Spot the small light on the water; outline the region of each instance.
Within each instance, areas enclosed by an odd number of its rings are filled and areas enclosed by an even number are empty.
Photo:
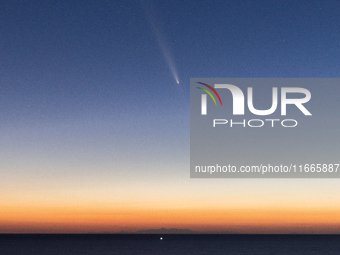
[[[163,237],[160,237],[160,240],[163,240]]]

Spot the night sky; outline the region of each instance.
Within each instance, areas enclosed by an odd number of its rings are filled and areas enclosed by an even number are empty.
[[[340,219],[338,214],[340,207],[340,185],[338,180],[276,179],[190,179],[189,162],[189,113],[190,103],[189,88],[190,78],[208,77],[261,78],[322,78],[339,77],[340,41],[340,1],[67,1],[14,1],[0,1],[0,233],[35,232],[66,233],[133,231],[152,228],[185,228],[202,231],[236,231],[244,233],[287,233],[291,232],[312,233],[340,233]],[[332,128],[339,127],[337,103],[328,113],[333,117]]]

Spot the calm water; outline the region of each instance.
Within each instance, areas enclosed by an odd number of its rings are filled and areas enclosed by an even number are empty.
[[[299,255],[303,254],[310,255],[318,254],[327,255],[329,254],[340,255],[340,235],[93,235],[90,235],[0,235],[0,255],[19,254],[40,255],[40,254],[57,255],[79,254],[83,255],[92,254],[104,255],[109,254],[119,255],[132,254],[150,254],[154,255],[158,254],[167,255],[189,254],[240,255],[250,254],[273,255]],[[159,239],[162,236],[163,240]]]

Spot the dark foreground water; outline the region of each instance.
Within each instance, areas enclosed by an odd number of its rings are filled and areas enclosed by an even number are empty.
[[[119,255],[132,254],[150,254],[155,255],[159,254],[166,255],[190,254],[237,255],[253,254],[270,255],[312,255],[317,254],[328,255],[340,255],[340,235],[110,235],[88,234],[86,235],[0,235],[0,255],[12,254],[47,255],[58,255],[79,254],[83,255],[92,254],[104,255],[109,254]],[[163,236],[163,240],[159,239]]]

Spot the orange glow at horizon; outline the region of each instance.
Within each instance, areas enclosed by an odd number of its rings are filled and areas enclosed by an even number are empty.
[[[159,209],[141,208],[120,208],[122,209],[85,207],[81,208],[70,207],[64,208],[37,206],[26,208],[18,207],[7,208],[4,210],[0,211],[0,233],[72,233],[105,232],[133,231],[145,229],[164,228],[184,228],[202,232],[209,231],[228,231],[242,233],[290,233],[294,232],[303,233],[340,233],[340,217],[338,208],[294,208],[208,208]]]

